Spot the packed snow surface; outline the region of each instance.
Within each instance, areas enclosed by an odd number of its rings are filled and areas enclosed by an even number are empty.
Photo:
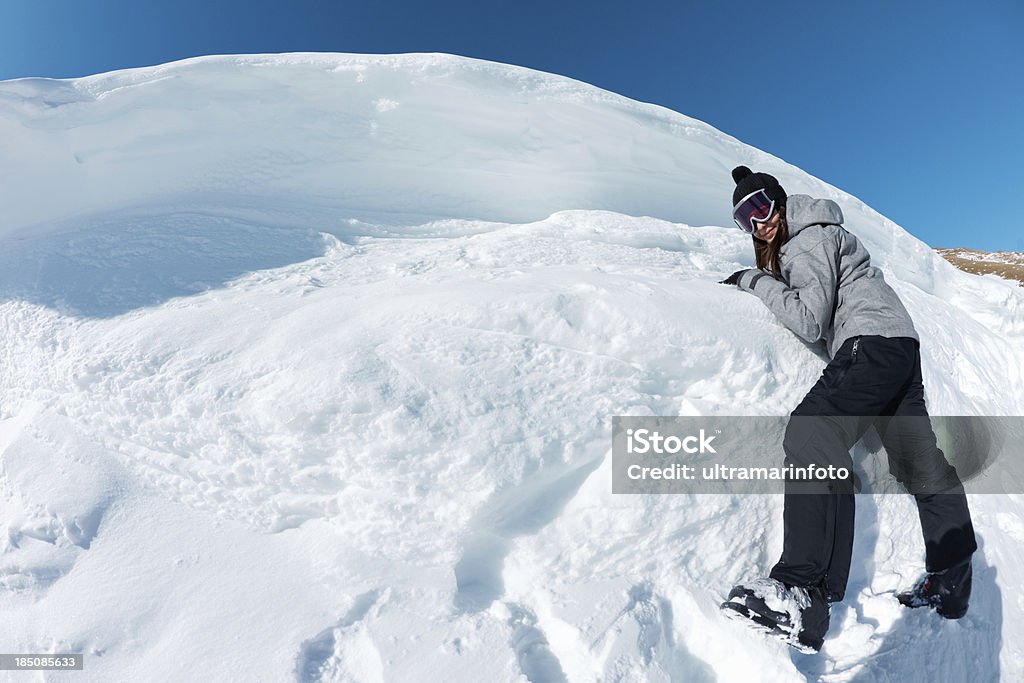
[[[731,168],[740,163],[775,174],[789,191],[835,199],[911,312],[922,339],[925,382],[933,415],[1024,415],[1024,289],[959,272],[914,236],[840,190],[687,116],[550,74],[445,55],[293,55],[207,57],[71,80],[24,79],[0,83],[0,336],[0,643],[4,652],[84,652],[86,669],[47,680],[484,681],[851,681],[1020,680],[1024,675],[1024,481],[1007,479],[1006,494],[969,497],[980,542],[971,610],[960,622],[901,608],[893,597],[924,569],[917,509],[908,495],[859,495],[855,560],[846,601],[833,608],[832,629],[820,655],[803,656],[723,618],[717,607],[734,582],[764,574],[781,551],[781,496],[612,495],[611,418],[615,415],[787,415],[820,374],[827,357],[780,326],[758,299],[716,281],[753,261],[750,240],[730,225]],[[883,457],[863,443],[853,451],[858,462]]]

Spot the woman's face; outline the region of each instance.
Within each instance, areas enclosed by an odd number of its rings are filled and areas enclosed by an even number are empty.
[[[781,211],[776,209],[768,221],[761,223],[756,223],[757,229],[754,234],[757,238],[770,243],[774,240],[781,222]]]

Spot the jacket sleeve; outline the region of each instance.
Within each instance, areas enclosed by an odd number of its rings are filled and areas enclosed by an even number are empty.
[[[811,236],[814,240],[811,246],[796,253],[791,256],[787,283],[776,279],[763,270],[751,270],[744,274],[738,283],[741,288],[758,296],[783,324],[801,338],[809,342],[816,342],[824,338],[832,324],[838,286],[838,245],[836,236],[817,226],[810,226],[800,236],[802,242]]]

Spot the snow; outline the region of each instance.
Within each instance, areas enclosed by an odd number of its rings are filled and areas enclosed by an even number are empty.
[[[969,496],[979,540],[972,609],[957,623],[900,608],[892,595],[923,571],[923,550],[914,502],[906,495],[859,496],[855,559],[846,601],[835,607],[823,653],[803,656],[724,620],[717,607],[734,582],[764,574],[781,550],[780,496],[612,495],[610,448],[613,415],[786,415],[818,377],[826,357],[782,328],[756,298],[715,281],[753,261],[749,239],[729,226],[730,168],[740,163],[776,174],[788,191],[834,198],[910,310],[921,336],[929,408],[936,415],[1024,414],[1024,289],[958,271],[920,241],[855,198],[691,118],[551,74],[450,56],[294,54],[207,57],[72,80],[25,79],[0,83],[0,201],[5,209],[0,236],[0,525],[0,639],[8,652],[83,652],[86,670],[49,680],[595,681],[1014,680],[1024,676],[1020,546],[1024,539],[1024,492]],[[861,443],[854,459],[878,457]]]

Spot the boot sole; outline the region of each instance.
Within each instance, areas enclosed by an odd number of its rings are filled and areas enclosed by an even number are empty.
[[[814,648],[798,641],[792,631],[784,628],[771,618],[751,610],[743,604],[728,601],[723,602],[720,606],[725,616],[731,620],[741,622],[757,631],[783,641],[791,647],[805,654],[816,654],[820,648]],[[781,617],[789,617],[781,613],[774,613]]]

